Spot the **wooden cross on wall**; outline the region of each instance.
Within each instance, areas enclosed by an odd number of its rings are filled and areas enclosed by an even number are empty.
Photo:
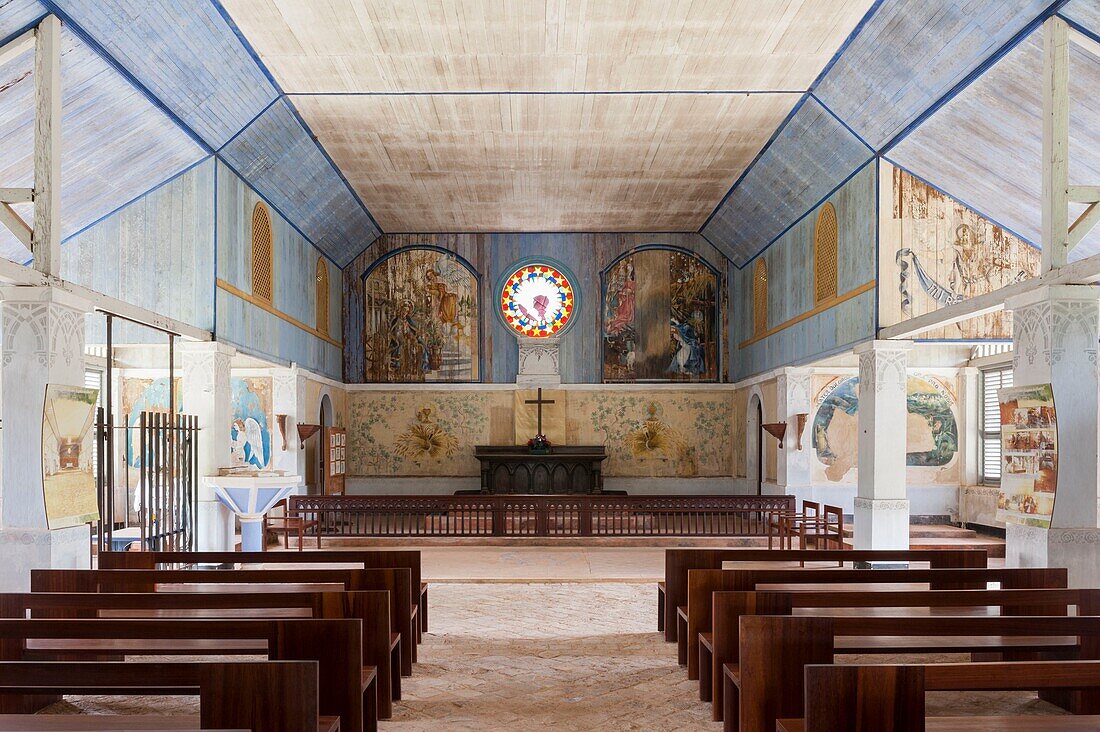
[[[537,434],[542,435],[542,409],[544,404],[552,404],[556,403],[554,399],[544,400],[542,395],[543,389],[538,387],[537,394],[537,398],[534,400],[525,400],[524,404],[533,404],[537,405]]]

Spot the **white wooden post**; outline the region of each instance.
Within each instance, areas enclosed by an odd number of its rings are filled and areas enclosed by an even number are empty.
[[[61,126],[60,21],[55,15],[47,15],[36,30],[34,71],[35,91],[34,183],[34,211],[31,248],[35,267],[39,272],[56,277],[60,275],[60,198]]]
[[[1043,28],[1044,44],[1043,91],[1042,202],[1042,271],[1046,272],[1062,267],[1067,263],[1069,248],[1068,129],[1069,36],[1067,22],[1055,16],[1046,21]]]

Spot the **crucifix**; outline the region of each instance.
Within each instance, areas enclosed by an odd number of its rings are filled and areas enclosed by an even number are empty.
[[[556,400],[544,400],[542,396],[543,389],[540,387],[537,391],[537,397],[534,401],[529,399],[524,401],[525,404],[533,404],[537,405],[537,434],[542,435],[542,409],[544,404],[554,404]]]

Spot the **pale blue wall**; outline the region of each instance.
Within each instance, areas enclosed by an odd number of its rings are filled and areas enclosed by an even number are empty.
[[[731,299],[732,337],[731,377],[737,380],[781,366],[806,362],[874,337],[876,322],[876,295],[873,289],[742,349],[737,346],[752,336],[752,284],[755,258],[742,269],[734,271]],[[876,244],[877,222],[876,218],[877,178],[876,163],[863,167],[854,177],[827,199],[835,207],[838,220],[838,295],[842,295],[876,278],[877,268]],[[814,308],[813,273],[813,236],[817,215],[823,201],[760,255],[767,263],[769,279],[768,299],[769,327],[774,327]]]
[[[305,368],[337,379],[341,377],[342,359],[341,349],[222,289],[217,289],[216,336],[257,355],[295,362]],[[245,292],[251,292],[251,216],[260,196],[220,161],[217,172],[217,277]],[[315,276],[319,251],[269,205],[272,222],[274,249],[274,308],[310,326],[316,323]],[[341,272],[332,262],[328,262],[330,283],[329,332],[337,341],[342,336],[341,313]]]

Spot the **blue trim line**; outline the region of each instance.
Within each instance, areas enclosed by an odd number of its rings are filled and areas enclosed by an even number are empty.
[[[876,152],[873,147],[826,104],[812,92],[809,92],[810,96],[834,119],[846,130],[862,144],[873,154]]]
[[[119,62],[97,41],[51,0],[40,0],[41,4],[60,19],[65,27],[90,48],[103,60],[144,96],[197,144],[204,153],[210,154],[214,152],[213,148],[200,136],[133,74]]]
[[[64,237],[61,241],[62,245],[79,236],[126,208],[167,185],[213,158],[213,154],[205,154],[197,161],[189,164],[169,177],[140,194],[135,196],[71,234]]]
[[[219,268],[218,215],[219,208],[218,203],[218,161],[215,156],[213,176],[213,265],[214,280],[212,284],[213,314],[213,323],[212,332],[217,335],[218,313],[217,303],[218,299],[218,289],[217,284]]]
[[[881,158],[890,164],[902,170],[913,177],[968,209],[983,219],[1009,233],[1035,249],[1041,251],[1041,246],[1016,231],[984,213],[979,209],[916,173],[887,156],[882,154]]]
[[[643,90],[595,90],[575,91],[553,90],[451,90],[429,91],[383,91],[335,92],[283,92],[284,97],[314,97],[337,96],[341,97],[452,96],[580,96],[597,95],[601,96],[676,95],[801,95],[808,91],[805,89],[714,89],[660,90],[647,89]]]
[[[779,125],[776,130],[766,142],[758,153],[735,180],[728,191],[717,204],[712,212],[698,229],[696,233],[701,233],[706,228],[732,195],[735,190],[757,163],[770,148],[775,141],[810,97],[810,93],[805,93],[799,100]]]
[[[242,134],[265,113],[281,99],[281,96],[276,96],[258,113],[219,147],[217,150],[218,153],[222,152],[226,147],[234,141]]]
[[[1073,29],[1085,36],[1098,43],[1100,43],[1100,34],[1097,33],[1066,16],[1060,12],[1056,15],[1064,21]]]
[[[744,269],[762,255],[792,229],[804,220],[855,177],[878,158],[872,156],[860,165],[842,180],[805,212],[799,216],[761,249],[746,261],[744,265],[739,266],[735,264],[739,269]]]
[[[1048,18],[1056,14],[1069,0],[1056,0],[999,48],[973,69],[950,89],[889,140],[879,151],[884,154],[890,151],[939,110],[983,75],[994,65],[1041,26]]]
[[[323,256],[327,259],[338,269],[342,269],[338,263],[328,253],[323,250],[308,236],[288,217],[284,214],[282,210],[260,191],[250,182],[231,164],[219,155],[214,154],[218,161],[224,165],[250,190],[272,209],[304,239],[318,251]]]
[[[277,102],[280,98],[286,101],[287,106],[314,144],[331,166],[351,195],[359,204],[379,233],[384,233],[382,229],[358,194],[347,180],[342,172],[329,155],[312,130],[286,95],[285,91],[261,59],[259,55],[219,0],[210,0],[212,5],[230,29],[238,39],[244,49],[273,86],[277,94]]]
[[[828,74],[839,60],[844,53],[862,31],[886,0],[876,0],[864,15],[856,26],[846,38],[830,60],[811,84],[808,91],[812,93]]]

